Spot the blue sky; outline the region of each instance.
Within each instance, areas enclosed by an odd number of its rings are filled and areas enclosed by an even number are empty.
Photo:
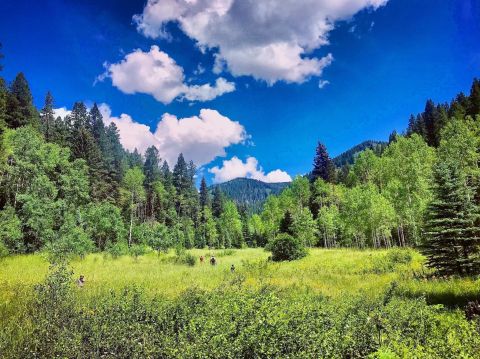
[[[183,0],[135,1],[120,0],[87,1],[37,1],[0,2],[0,38],[5,56],[2,76],[9,80],[22,70],[29,80],[36,105],[41,108],[46,90],[53,91],[56,107],[69,109],[75,101],[105,103],[113,121],[124,121],[122,137],[131,136],[129,145],[159,143],[165,158],[173,157],[175,151],[182,150],[197,161],[210,181],[219,181],[242,175],[273,181],[309,171],[317,140],[325,142],[332,157],[367,139],[386,140],[391,130],[404,131],[411,113],[421,112],[428,97],[437,102],[448,101],[460,91],[468,92],[472,79],[480,75],[480,0],[319,0],[279,1],[275,8],[242,8],[240,0],[216,0],[209,3],[236,3],[222,19],[214,18],[210,28],[200,27]],[[144,71],[133,66],[144,66],[150,55],[156,58],[150,66],[160,66],[176,79],[173,84],[155,81],[147,86],[148,78],[137,78]],[[263,58],[263,49],[281,43],[292,47],[289,51]],[[147,124],[154,132],[160,119],[162,132],[157,140],[137,124]],[[285,57],[301,46],[299,63],[293,65]],[[328,29],[312,30],[303,25],[325,24],[328,15]],[[223,71],[214,73],[215,58],[222,58]],[[141,57],[130,65],[128,58],[136,50]],[[315,10],[313,4],[328,4],[329,10]],[[147,17],[148,11],[163,18],[160,22]],[[318,42],[311,34],[328,38],[328,43]],[[173,91],[173,99],[165,98],[168,89]],[[220,77],[226,87],[214,85]],[[198,8],[210,6],[199,0]],[[135,14],[143,14],[143,18],[131,19]],[[210,83],[210,88],[193,88]],[[170,61],[167,67],[158,57]],[[322,89],[318,83],[329,81]],[[158,46],[158,52],[153,53],[152,46]],[[103,81],[94,81],[104,73]],[[259,25],[259,16],[266,20]],[[304,59],[314,59],[312,64]]]

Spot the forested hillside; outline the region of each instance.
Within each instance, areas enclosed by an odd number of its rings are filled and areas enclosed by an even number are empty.
[[[381,154],[382,150],[389,144],[386,142],[368,140],[356,145],[348,150],[333,158],[332,160],[335,166],[339,168],[346,165],[352,165],[355,161],[357,156],[363,151],[367,149],[373,150],[377,154]]]
[[[225,196],[233,200],[239,206],[246,209],[250,214],[259,212],[263,206],[266,199],[269,195],[278,195],[283,190],[288,187],[289,183],[288,182],[276,183],[266,183],[258,180],[247,178],[238,178],[233,180],[209,187],[212,194],[215,192],[217,186]]]

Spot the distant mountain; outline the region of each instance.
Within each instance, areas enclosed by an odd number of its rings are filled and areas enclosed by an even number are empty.
[[[347,164],[353,164],[355,160],[359,153],[367,149],[371,149],[377,153],[381,153],[385,149],[388,144],[387,142],[379,141],[375,141],[369,140],[361,143],[344,152],[332,160],[336,167],[341,167]]]
[[[218,186],[226,196],[234,201],[238,204],[245,205],[252,214],[260,211],[267,197],[271,194],[277,195],[290,184],[289,182],[275,183],[266,183],[258,180],[246,178],[236,178],[236,179],[216,185],[210,187],[211,193],[215,187]]]

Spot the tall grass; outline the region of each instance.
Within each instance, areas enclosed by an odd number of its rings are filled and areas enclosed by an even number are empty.
[[[159,254],[152,252],[137,258],[126,256],[114,258],[102,253],[92,254],[83,259],[74,260],[71,264],[75,276],[84,275],[87,280],[82,295],[87,297],[112,290],[116,290],[133,285],[140,287],[148,295],[159,294],[170,297],[177,296],[189,288],[212,290],[234,276],[241,276],[246,285],[257,287],[265,285],[273,285],[290,291],[309,291],[331,298],[360,294],[372,297],[382,292],[393,282],[397,283],[396,293],[410,298],[425,296],[431,304],[462,305],[469,300],[480,297],[480,280],[455,278],[445,279],[418,276],[417,273],[429,273],[423,266],[424,259],[419,253],[412,250],[391,250],[311,249],[309,255],[301,260],[281,263],[268,262],[269,253],[261,249],[245,249],[228,252],[220,250],[193,250],[187,251],[196,258],[196,263],[192,268],[175,260],[175,251]],[[23,291],[28,291],[34,284],[42,281],[48,271],[48,262],[39,254],[8,257],[0,261],[0,298],[3,303],[11,301]],[[217,265],[212,267],[208,262],[211,255],[216,255]],[[229,271],[232,263],[236,267],[235,275]],[[202,265],[198,259],[202,255],[206,258]]]

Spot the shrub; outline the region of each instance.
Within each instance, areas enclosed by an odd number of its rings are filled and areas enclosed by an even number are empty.
[[[407,264],[411,263],[413,257],[412,253],[413,252],[409,249],[394,248],[394,249],[389,250],[387,254],[387,259],[394,264]]]
[[[282,233],[275,238],[269,245],[268,248],[272,253],[272,261],[287,261],[299,259],[305,257],[307,253],[306,249],[300,240],[289,235],[290,234]]]
[[[131,246],[129,250],[130,255],[134,257],[136,259],[140,256],[141,256],[147,253],[148,251],[148,250],[147,246],[140,244],[135,244]]]
[[[113,258],[117,258],[123,255],[128,255],[129,253],[129,249],[128,245],[125,241],[121,241],[119,242],[113,243],[109,243],[107,246],[106,250]]]
[[[94,243],[85,231],[81,227],[77,226],[72,227],[68,226],[64,226],[60,231],[60,238],[54,241],[47,243],[46,248],[50,262],[52,263],[67,260],[73,256],[78,256],[83,257],[87,254],[95,249]]]
[[[177,247],[176,250],[176,254],[175,261],[176,263],[185,264],[190,266],[194,266],[195,265],[197,260],[196,257],[189,253],[183,248],[182,250],[181,247]]]
[[[0,241],[0,258],[2,258],[8,256],[9,252],[7,247],[3,244],[4,243]]]

